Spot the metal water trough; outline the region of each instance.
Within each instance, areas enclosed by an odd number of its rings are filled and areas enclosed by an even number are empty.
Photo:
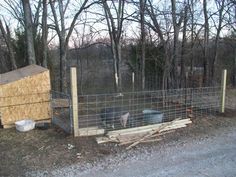
[[[155,124],[163,122],[163,120],[164,114],[161,112],[156,110],[146,109],[142,111],[144,112],[143,113],[145,122],[147,122],[149,124]]]

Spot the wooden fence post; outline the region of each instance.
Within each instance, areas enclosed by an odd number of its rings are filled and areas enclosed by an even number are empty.
[[[221,87],[221,99],[220,112],[223,113],[224,113],[225,109],[225,101],[226,87],[227,74],[227,70],[223,70],[222,74]]]
[[[73,127],[74,131],[73,132],[75,137],[79,136],[79,130],[78,113],[78,103],[77,86],[77,76],[76,67],[71,67],[70,70],[71,86],[71,91],[72,105],[72,109],[73,123]]]
[[[135,78],[134,72],[132,72],[132,90],[134,93],[134,84],[135,80],[134,82]]]

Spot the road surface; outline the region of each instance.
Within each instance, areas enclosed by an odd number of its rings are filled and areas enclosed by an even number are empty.
[[[122,154],[111,155],[104,159],[94,164],[86,164],[82,167],[78,165],[56,169],[52,171],[35,173],[34,175],[41,176],[67,176],[90,177],[174,177],[236,177],[236,128],[233,127],[224,131],[220,131],[213,135],[203,137],[198,139],[188,139],[165,144],[167,145],[142,148],[137,151],[129,151]]]

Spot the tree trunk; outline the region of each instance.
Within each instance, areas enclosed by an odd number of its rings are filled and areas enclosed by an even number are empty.
[[[176,8],[176,0],[171,0],[172,12],[172,19],[174,30],[174,38],[173,53],[172,57],[173,69],[172,75],[173,81],[172,81],[174,84],[174,88],[178,87],[179,84],[178,71],[178,40],[180,28],[182,21],[182,16],[180,16],[180,18],[178,22],[177,23]]]
[[[236,48],[235,46],[234,53],[234,64],[233,77],[233,84],[235,88],[236,86]]]
[[[48,49],[47,42],[48,31],[47,24],[47,0],[43,0],[43,7],[42,22],[42,53],[43,51],[42,66],[43,66],[47,68],[47,47]]]
[[[208,70],[209,68],[208,64],[209,66],[208,57],[208,53],[209,37],[209,26],[208,19],[207,4],[207,0],[203,0],[203,8],[205,24],[204,27],[205,25],[204,34],[204,61],[203,66],[204,70],[203,77],[203,83],[205,87],[206,85],[207,87],[209,74]]]
[[[142,70],[141,68],[142,78],[142,90],[145,90],[145,24],[144,26],[145,18],[144,14],[145,10],[145,6],[146,2],[145,0],[140,0],[140,17],[141,33],[141,58],[142,64],[141,66]]]
[[[32,15],[29,0],[22,0],[23,7],[24,13],[25,28],[26,38],[27,49],[28,59],[29,64],[36,64],[35,52],[34,45],[34,41],[33,30]]]
[[[115,82],[114,83],[115,92],[118,92],[119,91],[119,87],[118,72],[118,66],[117,68],[118,64],[118,61],[116,53],[115,45],[113,40],[111,38],[112,42],[111,40],[111,46],[113,57],[113,72],[114,70],[113,78]]]
[[[5,30],[2,23],[1,18],[0,21],[0,30],[5,41],[9,52],[9,57],[11,62],[12,68],[13,69],[17,69],[16,60],[15,61],[15,56],[12,43],[11,40],[10,31],[7,25],[6,26],[6,32]]]
[[[180,87],[183,88],[186,86],[186,85],[185,80],[186,82],[185,65],[185,61],[184,57],[185,53],[186,41],[186,34],[187,26],[188,16],[187,18],[188,13],[188,9],[187,5],[185,5],[184,20],[183,30],[182,34],[183,32],[182,43],[181,58],[181,74],[180,72],[181,78]]]
[[[122,61],[121,60],[121,45],[120,47],[121,36],[123,29],[123,23],[124,17],[123,19],[124,11],[124,5],[125,1],[123,0],[119,0],[117,4],[118,4],[118,7],[116,7],[114,1],[112,4],[113,8],[114,8],[116,13],[112,14],[110,9],[112,9],[112,7],[108,6],[107,2],[106,0],[102,0],[104,12],[105,12],[105,18],[107,22],[108,30],[110,38],[111,43],[111,47],[113,56],[113,63],[115,82],[115,91],[121,92],[122,90],[122,79],[120,70]],[[115,21],[116,19],[116,23]]]
[[[215,78],[215,71],[217,67],[218,55],[219,44],[220,34],[222,27],[223,16],[223,12],[225,4],[225,0],[222,0],[220,5],[220,2],[219,5],[219,17],[218,17],[219,19],[218,24],[216,37],[215,42],[214,56],[212,66],[212,68],[211,76],[212,82]]]
[[[122,62],[121,58],[122,60],[121,53],[121,46],[119,41],[117,44],[117,60],[118,58],[117,67],[118,81],[118,92],[122,92],[122,74],[121,70]]]
[[[65,43],[66,42],[62,41],[60,43],[60,91],[66,93],[68,92],[67,77],[67,46],[66,48]]]
[[[190,71],[191,80],[190,83],[191,87],[194,87],[193,78],[194,71],[193,73],[194,65],[194,4],[193,0],[191,0],[191,56]]]

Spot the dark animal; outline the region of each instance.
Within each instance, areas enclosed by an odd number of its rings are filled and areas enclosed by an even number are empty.
[[[131,127],[131,120],[134,120],[131,117],[129,112],[122,111],[122,109],[118,107],[108,107],[110,108],[105,108],[101,110],[101,118],[103,125],[106,129],[117,129]]]

